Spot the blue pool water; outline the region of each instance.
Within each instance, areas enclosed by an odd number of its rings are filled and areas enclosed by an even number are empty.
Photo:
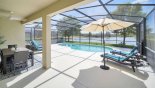
[[[63,43],[59,45],[69,47],[76,50],[79,50],[92,52],[103,52],[103,48],[104,50],[103,46],[95,46],[89,45],[75,44],[67,43]],[[105,47],[105,52],[108,52],[112,50],[113,49],[109,47]]]

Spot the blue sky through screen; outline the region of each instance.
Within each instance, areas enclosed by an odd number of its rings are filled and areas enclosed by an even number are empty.
[[[80,9],[80,11],[90,16],[95,15],[104,15],[109,14],[102,8],[104,7],[92,7],[94,8]],[[129,3],[133,4],[137,3],[144,4],[155,4],[155,0],[114,0],[108,4],[120,4]],[[73,11],[68,11],[70,12],[66,12],[62,13],[68,16],[79,17],[85,16],[84,15],[77,13],[79,12]],[[153,9],[153,6],[142,6],[142,12],[147,14],[148,13]],[[100,4],[98,1],[99,0],[95,0],[97,1],[81,6],[76,8],[90,7],[89,6],[101,5]],[[112,12],[116,10],[117,6],[106,6],[109,11]],[[63,18],[65,16],[59,15],[55,15],[57,16],[52,17],[52,19],[59,20]],[[110,0],[102,0],[103,3],[105,3],[109,1]],[[85,17],[85,19],[81,19],[84,21],[85,20],[90,20],[89,18]],[[54,29],[56,29],[55,25],[53,28]],[[54,22],[55,24],[57,23],[55,22]]]
[[[92,15],[104,15],[108,13],[101,7],[95,7],[93,8],[83,9],[79,11],[81,11],[85,13],[85,14]],[[155,0],[115,0],[110,3],[111,4],[119,4],[128,3],[129,2],[133,4],[136,3],[147,4],[151,4],[155,3]],[[76,17],[80,17],[84,15],[78,13],[74,11],[69,11],[71,12],[66,12],[63,14]],[[84,5],[77,8],[87,7],[90,6],[99,5],[101,4],[97,1],[99,0],[96,0],[96,1],[89,4]],[[150,10],[154,7],[150,6],[143,6],[142,9],[142,11],[146,13],[150,12]],[[113,11],[116,10],[117,6],[106,6],[111,13]],[[65,16],[57,15],[52,18],[53,19],[59,20],[63,18]],[[108,0],[101,0],[104,2],[110,1]]]
[[[96,7],[84,9],[80,9],[78,10],[90,16],[94,15],[107,15],[108,13],[104,10],[102,6],[98,7]],[[108,4],[120,4],[129,3],[133,4],[137,3],[144,4],[155,4],[155,0],[114,0]],[[70,11],[68,12],[67,12],[62,13],[68,16],[72,16],[76,18],[77,17],[81,17],[85,16],[75,11]],[[85,5],[83,5],[79,7],[76,8],[79,8],[87,7],[92,6],[99,5],[101,4],[97,1],[99,0],[97,0],[93,2]],[[146,14],[150,12],[153,8],[153,6],[142,6],[142,12],[146,13]],[[58,14],[54,16],[53,15],[52,19],[58,20],[62,20],[60,19],[64,18],[64,16]],[[109,11],[112,12],[116,10],[117,6],[106,6]],[[87,17],[83,17],[85,18],[78,18],[79,20],[88,21],[88,23],[91,19]],[[109,1],[110,0],[102,0],[103,3],[105,3]],[[50,22],[53,24],[57,24],[57,22],[55,21]],[[98,16],[99,17],[94,17],[95,19],[99,19],[102,18]],[[56,29],[56,26],[53,26],[52,29]],[[80,23],[83,24],[85,23]],[[29,25],[32,26],[34,25]],[[102,17],[103,18],[103,16]]]

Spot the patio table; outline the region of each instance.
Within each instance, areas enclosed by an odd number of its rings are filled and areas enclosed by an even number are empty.
[[[31,66],[35,65],[34,64],[34,62],[33,51],[30,50],[26,48],[21,47],[13,50],[3,50],[2,65],[3,63],[2,69],[3,67],[3,74],[6,74],[7,73],[6,62],[7,59],[6,58],[13,56],[14,56],[15,51],[16,52],[25,51],[29,51],[30,55],[30,58],[28,59],[31,59]]]
[[[31,59],[31,66],[35,65],[34,64],[34,59],[33,55],[34,55],[33,51],[29,49],[22,47],[20,47],[14,50],[11,51],[17,52],[24,51],[28,51],[30,54],[30,58],[28,59]]]

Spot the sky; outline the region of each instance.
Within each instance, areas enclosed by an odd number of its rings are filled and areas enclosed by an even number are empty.
[[[95,8],[80,9],[80,11],[86,14],[91,16],[92,15],[104,15],[109,14],[102,8],[104,7],[93,7]],[[155,0],[115,0],[110,3],[112,4],[121,4],[129,2],[133,4],[137,3],[146,4],[155,3]],[[80,17],[85,16],[75,11],[72,11],[68,12],[62,13],[69,16]],[[98,0],[96,0],[96,1],[82,6],[76,8],[88,7],[89,6],[100,5],[100,2],[99,4]],[[145,7],[147,6],[143,7],[145,6],[142,7],[143,12],[148,13],[152,10],[153,7],[147,7],[149,6]],[[111,12],[112,12],[118,7],[116,6],[107,6],[108,10]],[[65,16],[57,15],[51,18],[54,19],[59,20],[63,18]],[[105,3],[110,0],[102,0],[103,3]],[[86,20],[87,21],[88,19],[90,20],[89,18],[85,17],[87,18],[83,18],[82,20]],[[56,29],[56,27],[53,27],[53,29]],[[52,22],[55,24],[56,24],[56,22]]]
[[[104,10],[103,9],[102,7],[96,7],[92,8],[84,9],[80,10],[80,11],[85,13],[89,15],[101,15],[106,14],[108,13]],[[115,0],[110,3],[112,4],[121,4],[129,2],[133,4],[136,3],[146,4],[155,3],[155,0]],[[63,14],[67,15],[71,15],[77,17],[81,17],[82,15],[77,12],[73,11],[71,12],[67,12]],[[101,4],[97,1],[99,0],[96,0],[96,1],[89,4],[84,5],[77,8],[87,7],[90,6],[99,5]],[[107,6],[108,10],[112,11],[111,12],[115,10],[117,6],[108,6],[108,8]],[[143,7],[143,12],[147,12],[146,13],[149,11],[151,10],[147,10],[153,8],[151,7]],[[54,19],[58,19],[58,20],[63,18],[64,17],[59,15],[52,18]],[[108,1],[110,0],[102,0],[103,4],[104,3]]]
[[[102,8],[104,7],[93,7],[95,8],[81,9],[80,10],[80,11],[86,14],[91,16],[92,15],[105,15],[108,13]],[[129,2],[133,4],[137,3],[146,4],[151,4],[149,3],[153,4],[154,3],[155,5],[155,0],[114,0],[109,4],[121,4]],[[69,16],[80,17],[85,16],[75,11],[70,11],[72,12],[68,12],[62,13]],[[100,5],[100,2],[99,4],[98,0],[96,0],[96,1],[82,6],[76,8],[88,7],[89,6]],[[146,13],[149,13],[152,9],[154,7],[146,6],[148,7],[144,6],[146,7],[143,6],[142,11]],[[107,6],[107,8],[110,12],[114,11],[117,7],[118,6]],[[63,18],[64,16],[57,14],[59,15],[55,15],[57,16],[52,17],[52,19],[59,20]],[[110,0],[102,0],[103,3],[105,3],[109,1]],[[91,20],[87,17],[82,19],[83,20],[89,20],[87,19]],[[52,21],[52,24],[56,24],[56,22]],[[52,29],[56,29],[55,25]]]
[[[155,33],[155,25],[154,27],[155,19],[154,21],[155,17],[155,14],[150,14],[147,20],[146,19],[147,23],[148,24],[146,24],[148,29],[151,29],[150,33],[151,31],[151,33]]]

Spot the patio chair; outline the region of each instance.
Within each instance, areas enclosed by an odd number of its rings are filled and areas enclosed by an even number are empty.
[[[29,52],[27,51],[22,51],[18,52],[15,52],[14,57],[13,64],[14,70],[14,74],[16,70],[17,71],[21,69],[22,68],[23,69],[24,68],[25,70],[25,67],[28,71],[28,66],[27,61],[29,57]]]
[[[12,44],[14,45],[8,45],[8,49],[12,49],[12,48],[16,49],[17,48],[17,44]]]
[[[42,49],[42,45],[37,42],[38,41],[33,40],[30,42],[33,47],[38,51],[41,51]]]
[[[13,66],[13,55],[12,55],[5,57],[4,58],[4,53],[9,52],[10,52],[10,49],[3,49],[1,50],[0,50],[1,64],[1,72],[5,71],[4,70],[3,66],[4,66],[3,60],[6,59],[6,64],[5,62],[6,68],[6,70],[10,72],[12,72]]]
[[[137,51],[138,47],[136,46],[129,52],[120,51],[114,50],[109,53],[120,55],[125,56],[127,56]]]
[[[137,53],[137,52],[130,54],[127,56],[126,57],[122,56],[118,56],[111,54],[105,54],[105,57],[104,56],[102,53],[101,57],[109,59],[113,61],[117,62],[121,64],[132,66],[133,71],[135,72],[135,65],[137,67],[136,63],[135,56]],[[130,62],[130,63],[129,64],[129,62]]]

